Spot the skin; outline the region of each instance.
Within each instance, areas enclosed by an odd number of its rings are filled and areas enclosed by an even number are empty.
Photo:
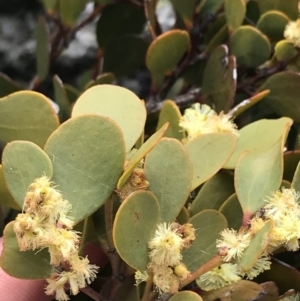
[[[46,301],[55,300],[53,296],[49,296],[45,295],[44,290],[45,284],[46,286],[46,281],[42,280],[27,280],[14,278],[7,274],[0,268],[0,301],[38,301]],[[107,263],[107,259],[101,249],[92,245],[88,244],[85,249],[85,253],[89,253],[89,258],[91,262],[98,265],[103,267]],[[0,255],[3,247],[3,239],[4,238],[0,237]],[[4,300],[2,298],[5,296]]]
[[[1,296],[5,297],[5,301],[37,301],[37,300],[41,301],[45,301],[52,300],[52,296],[46,296],[44,292],[45,281],[39,280],[25,280],[19,279],[12,277],[7,274],[0,268],[0,288]],[[0,253],[2,252],[3,238],[0,238]]]

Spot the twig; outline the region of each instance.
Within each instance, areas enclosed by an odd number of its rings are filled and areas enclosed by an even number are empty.
[[[199,100],[201,96],[201,88],[194,88],[185,94],[174,97],[173,101],[177,104],[179,108],[183,108],[195,102],[199,101]],[[146,102],[146,108],[148,115],[156,113],[160,111],[163,105],[162,99],[161,99],[156,96],[149,98]]]
[[[108,301],[107,299],[102,296],[89,286],[85,287],[79,290],[81,291],[92,299],[96,301]]]
[[[157,37],[154,29],[151,22],[149,12],[149,6],[153,3],[150,3],[154,0],[144,0],[144,10],[147,21],[147,25],[150,33],[153,40],[157,39],[155,38]]]
[[[221,256],[219,255],[217,255],[207,262],[197,270],[191,274],[188,278],[180,283],[180,288],[181,288],[187,285],[202,275],[211,270],[221,265],[223,261]]]
[[[146,286],[144,290],[143,296],[141,300],[142,301],[151,301],[157,293],[152,290],[153,280],[153,273],[152,273],[148,271],[148,278],[146,284]]]
[[[95,19],[104,7],[102,4],[99,4],[89,16],[79,24],[75,27],[73,28],[72,32],[74,33],[78,31],[91,22]]]

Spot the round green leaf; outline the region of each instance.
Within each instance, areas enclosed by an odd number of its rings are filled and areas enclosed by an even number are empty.
[[[286,40],[280,40],[275,46],[275,55],[278,61],[287,61],[291,60],[297,56],[298,52],[295,47],[293,42]]]
[[[264,200],[272,191],[276,191],[280,186],[282,180],[283,168],[283,155],[282,157],[283,146],[285,139],[285,133],[271,146],[264,150],[249,151],[242,155],[237,163],[235,171],[235,188],[241,205],[243,210],[244,214],[248,213],[253,214],[264,205]]]
[[[243,22],[246,11],[246,7],[245,2],[244,0],[225,0],[225,13],[229,29],[234,30],[241,26]]]
[[[51,178],[53,171],[51,161],[45,152],[40,147],[33,143],[28,141],[13,141],[15,142],[8,143],[4,150],[2,158],[3,170],[6,184],[11,194],[22,209],[25,196],[29,185],[37,178],[44,176]]]
[[[242,224],[243,214],[243,212],[241,206],[237,197],[236,193],[234,193],[226,200],[220,208],[219,211],[220,212],[224,215],[227,220],[228,224],[228,228],[232,228],[236,230],[239,230]]]
[[[80,15],[83,11],[87,3],[87,0],[60,0],[59,3],[59,13],[62,20],[65,25],[69,27],[72,27],[77,20]]]
[[[146,270],[148,261],[148,242],[153,238],[159,218],[159,204],[154,194],[148,191],[141,191],[141,190],[133,193],[123,201],[116,215],[113,228],[113,235],[114,243],[118,253],[127,264],[135,269],[143,271]]]
[[[108,5],[102,10],[101,15],[97,23],[96,33],[97,35],[98,44],[101,48],[105,48],[109,43],[117,37],[122,36],[129,34],[137,34],[141,33],[143,29],[146,22],[144,10],[134,5],[127,3],[118,3],[114,4]]]
[[[166,124],[148,139],[133,155],[130,160],[126,165],[123,175],[119,179],[117,187],[118,189],[122,188],[125,183],[132,173],[135,168],[140,162],[155,146],[164,135],[165,132],[168,127],[168,124]]]
[[[240,268],[245,271],[247,271],[251,269],[255,264],[267,246],[269,241],[268,240],[268,236],[273,226],[273,221],[271,220],[267,220],[264,225],[254,236],[251,240],[249,245],[247,249],[243,252],[242,256],[238,263]]]
[[[81,92],[76,88],[73,86],[68,84],[64,84],[64,88],[66,92],[67,96],[67,97],[69,100],[72,105],[75,101],[76,101],[79,96]]]
[[[13,221],[6,226],[4,233],[4,239],[3,250],[0,259],[0,266],[5,272],[13,277],[17,278],[26,279],[44,279],[49,278],[50,274],[52,271],[52,265],[50,265],[50,260],[48,251],[45,249],[41,251],[20,251],[19,249],[18,242],[13,229]]]
[[[53,133],[48,140],[45,149],[53,164],[53,180],[63,195],[72,205],[72,216],[76,223],[95,212],[106,200],[115,188],[118,179],[123,169],[125,158],[125,151],[124,140],[120,129],[114,121],[106,117],[97,115],[84,115],[68,120]]]
[[[21,91],[12,94],[4,98],[0,99],[0,141],[8,142],[15,140],[28,140],[33,142],[41,147],[43,147],[50,134],[58,127],[59,122],[51,103],[45,96],[39,93],[30,91]]]
[[[252,123],[244,127],[239,131],[239,135],[236,147],[232,155],[223,168],[234,169],[238,160],[243,153],[248,150],[250,151],[255,150],[268,148],[272,146],[283,134],[286,130],[287,126],[291,127],[292,120],[288,118],[283,117],[275,120],[271,120],[263,119]],[[261,135],[262,132],[265,135]]]
[[[104,63],[103,68],[104,72],[112,72],[118,77],[122,76],[131,75],[139,68],[144,65],[145,57],[148,45],[147,45],[146,41],[139,37],[135,36],[122,36],[115,39],[109,43],[105,49],[104,56]],[[122,47],[119,46],[122,45]]]
[[[188,221],[190,217],[190,215],[188,210],[184,205],[181,209],[181,210],[176,218],[176,220],[179,224],[184,225],[182,224],[188,223]]]
[[[257,28],[262,32],[268,36],[271,40],[276,41],[283,39],[283,33],[287,24],[290,20],[285,14],[279,11],[269,11],[261,15],[261,16],[257,23]]]
[[[14,208],[12,209],[20,210],[21,206],[18,205],[9,191],[7,185],[5,181],[2,165],[0,165],[0,205],[7,207]]]
[[[120,127],[122,129],[125,140],[126,149],[127,153],[132,147],[141,135],[143,131],[146,119],[146,110],[143,102],[132,92],[125,88],[111,85],[99,85],[91,88],[84,92],[78,99],[73,108],[72,117],[74,117],[90,113],[100,114],[108,117],[114,120]]]
[[[282,0],[257,0],[258,4],[261,14],[271,10],[277,10],[281,11],[287,15],[287,16],[293,20],[296,20],[298,17],[298,0],[288,0],[290,1]]]
[[[182,291],[177,294],[173,295],[170,299],[167,300],[171,301],[201,301],[203,300],[200,295],[192,291]]]
[[[35,31],[36,47],[36,56],[37,70],[37,74],[39,78],[41,81],[45,80],[48,74],[49,69],[50,57],[50,41],[48,25],[47,24],[45,18],[39,17],[37,22],[36,25]]]
[[[207,62],[204,72],[202,87],[202,92],[204,99],[205,103],[213,107],[216,112],[222,112],[220,111],[228,112],[233,104],[235,92],[236,82],[236,75],[235,60],[233,56],[228,57],[228,47],[225,45],[220,45],[214,49]]]
[[[101,73],[96,79],[91,81],[86,85],[84,90],[86,90],[94,86],[104,84],[113,84],[113,83],[115,80],[115,75],[112,73],[109,72],[105,73]]]
[[[253,68],[255,68],[262,64],[268,60],[271,54],[271,46],[269,40],[258,30],[252,26],[245,25],[240,27],[232,34],[230,42],[230,49],[232,54],[236,56],[238,66]]]
[[[44,5],[46,9],[48,14],[51,15],[55,13],[57,9],[58,1],[59,0],[41,0],[41,1]]]
[[[162,108],[160,112],[159,117],[157,128],[157,130],[161,128],[167,121],[169,124],[168,128],[165,134],[165,137],[173,138],[177,139],[181,141],[185,137],[185,133],[179,125],[179,122],[181,118],[181,114],[179,109],[177,105],[171,100],[165,100],[163,104]]]
[[[193,190],[206,181],[219,171],[224,165],[227,161],[231,155],[235,147],[236,143],[236,138],[233,134],[227,133],[214,133],[202,135],[194,139],[187,142],[185,146],[190,156],[191,160],[193,164],[193,177],[192,190]]]
[[[154,86],[159,86],[162,82],[163,79],[166,74],[174,69],[182,58],[183,56],[188,50],[190,46],[190,39],[189,35],[187,31],[179,30],[171,30],[161,35],[151,43],[148,49],[146,57],[146,64],[151,73]]]
[[[185,203],[190,192],[192,180],[192,165],[188,155],[182,144],[178,140],[171,138],[163,138],[147,156],[146,159],[144,169],[146,178],[150,183],[149,190],[153,192],[158,199],[161,211],[161,222],[172,222],[176,217]]]
[[[191,215],[194,215],[199,212],[205,209],[214,209],[218,210],[227,198],[234,193],[233,176],[225,171],[221,171],[213,176],[213,177],[206,182],[200,190],[189,209]]]
[[[256,24],[260,16],[260,12],[258,4],[256,0],[248,0],[246,4],[246,17],[250,20],[255,24]]]
[[[296,122],[300,122],[300,104],[299,100],[300,90],[300,74],[295,72],[286,71],[277,73],[269,77],[266,81],[259,89],[260,91],[266,89],[271,90],[271,93],[265,97],[262,103],[266,105],[272,109],[277,115],[282,116],[286,116],[292,118]]]
[[[189,221],[193,226],[196,230],[196,240],[192,244],[190,248],[183,251],[183,261],[192,273],[217,254],[216,239],[219,238],[219,234],[223,229],[227,227],[227,222],[224,216],[216,210],[209,209],[201,212],[193,216]]]

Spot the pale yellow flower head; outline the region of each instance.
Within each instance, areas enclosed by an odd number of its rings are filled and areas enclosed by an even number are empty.
[[[164,265],[173,266],[179,264],[182,258],[181,251],[184,245],[184,241],[182,237],[178,234],[176,225],[173,223],[165,223],[158,225],[154,238],[148,243],[150,250],[149,256],[152,262],[159,265]]]
[[[236,126],[231,120],[230,116],[221,112],[219,115],[206,104],[201,104],[197,103],[192,106],[192,108],[186,109],[184,114],[181,119],[179,125],[186,131],[188,136],[187,139],[190,140],[199,136],[203,134],[214,133],[223,133],[228,132],[238,136],[238,132]]]
[[[233,259],[240,258],[243,252],[249,245],[251,237],[250,233],[241,232],[237,232],[236,230],[227,228],[223,230],[220,234],[222,238],[223,239],[217,239],[217,243],[216,245],[219,250],[219,253],[226,254],[224,255],[223,256],[223,261],[228,262],[229,262]]]
[[[239,281],[241,278],[238,274],[237,264],[225,263],[220,266],[202,275],[198,278],[196,280],[197,285],[202,289],[207,291],[215,289],[221,288],[232,283]]]
[[[295,21],[291,21],[286,25],[284,33],[284,37],[288,40],[292,42],[293,42],[296,47],[300,47],[300,19],[299,19]]]

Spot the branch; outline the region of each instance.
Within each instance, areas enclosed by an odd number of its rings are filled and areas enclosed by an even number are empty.
[[[96,301],[108,301],[107,299],[102,296],[89,286],[85,287],[79,290],[81,291],[92,299]]]
[[[201,88],[194,88],[185,94],[176,96],[173,100],[177,105],[179,108],[183,108],[193,103],[198,102],[201,97],[202,93],[201,92]],[[146,108],[148,115],[156,113],[160,111],[163,105],[163,100],[157,97],[158,96],[154,96],[149,98],[146,102]]]

